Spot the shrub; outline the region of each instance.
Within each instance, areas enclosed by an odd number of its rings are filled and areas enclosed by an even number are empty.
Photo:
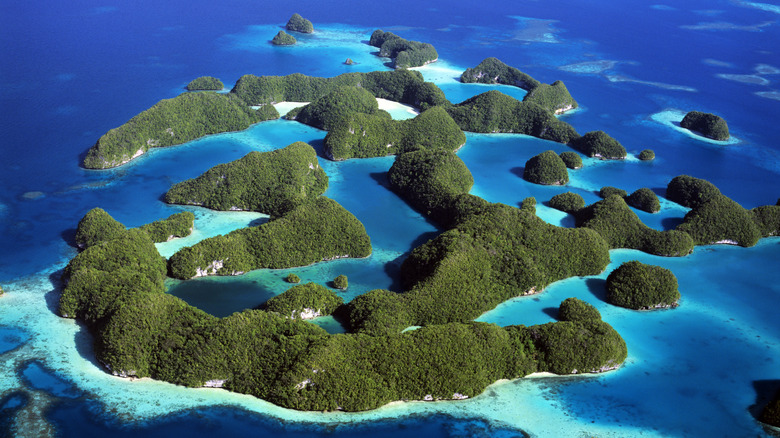
[[[622,159],[626,157],[626,150],[619,142],[602,131],[591,131],[578,138],[572,139],[569,144],[576,149],[590,157],[595,157],[605,159]]]
[[[526,180],[537,184],[550,185],[563,185],[567,183],[569,179],[565,164],[561,158],[552,150],[548,150],[533,157],[526,162],[523,177]]]
[[[344,290],[348,288],[348,279],[346,275],[339,275],[333,280],[333,284],[335,288],[342,290]]]
[[[296,142],[282,149],[266,152],[253,151],[237,160],[215,166],[196,178],[177,183],[166,193],[165,199],[167,203],[197,205],[217,210],[245,210],[262,212],[274,216],[278,216],[323,193],[328,185],[328,177],[319,165],[315,150],[306,143]]]
[[[643,161],[647,161],[654,160],[655,158],[655,154],[653,150],[649,149],[646,149],[641,151],[638,157],[639,159]]]
[[[578,321],[582,322],[591,321],[601,321],[601,314],[595,307],[590,304],[575,297],[571,297],[564,300],[559,307],[558,319],[562,321]]]
[[[598,193],[601,198],[605,199],[611,196],[616,195],[622,198],[626,198],[628,194],[625,190],[609,186],[603,186]]]
[[[304,18],[300,15],[298,13],[294,13],[288,21],[286,25],[286,29],[293,31],[304,33],[313,33],[313,27],[312,22]]]
[[[301,280],[299,276],[293,273],[289,273],[285,279],[288,283],[299,283]]]
[[[124,234],[126,227],[114,219],[106,212],[100,208],[93,208],[79,221],[75,237],[75,241],[79,248],[84,249],[101,242],[114,239]]]
[[[571,151],[564,151],[559,155],[568,169],[579,169],[583,167],[583,162],[581,156],[575,152]]]
[[[205,90],[221,90],[224,88],[224,84],[218,79],[210,76],[202,76],[191,81],[185,88],[190,91]]]
[[[689,111],[684,117],[680,124],[684,128],[701,133],[705,137],[721,141],[727,140],[730,138],[728,126],[725,120],[718,116],[710,113],[706,113],[695,111]]]
[[[660,201],[654,192],[648,188],[640,188],[627,197],[626,198],[626,203],[640,210],[650,213],[657,213],[660,209]]]
[[[568,213],[575,213],[585,206],[585,202],[581,195],[571,192],[565,192],[552,197],[549,202],[549,206],[558,210]]]
[[[636,310],[669,307],[675,307],[680,297],[677,280],[673,273],[669,270],[658,266],[647,265],[637,261],[630,261],[623,264],[608,275],[606,285],[608,302],[618,306]]]
[[[314,283],[308,283],[295,286],[279,295],[271,298],[265,304],[265,310],[278,313],[288,318],[292,318],[309,319],[320,316],[329,315],[335,311],[343,303],[343,299],[325,287]]]
[[[274,45],[284,46],[295,45],[298,41],[291,35],[282,30],[280,30],[273,38],[270,42]]]

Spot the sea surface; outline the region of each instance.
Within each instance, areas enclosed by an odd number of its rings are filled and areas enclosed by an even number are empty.
[[[593,304],[627,341],[629,356],[623,368],[600,375],[531,378],[497,382],[476,398],[455,402],[398,402],[367,413],[294,412],[248,396],[215,389],[190,389],[146,379],[132,381],[111,376],[94,360],[91,337],[79,323],[56,316],[60,271],[78,251],[71,245],[78,219],[97,206],[131,228],[186,209],[196,214],[196,231],[192,237],[157,245],[164,256],[200,239],[268,220],[264,215],[165,205],[160,199],[171,185],[254,150],[271,151],[302,140],[321,150],[325,132],[286,119],[259,123],[242,132],[214,135],[184,145],[151,152],[116,170],[88,171],[78,163],[101,135],[162,99],[177,96],[191,79],[205,75],[219,77],[229,89],[242,74],[332,76],[351,71],[387,70],[387,62],[365,43],[377,28],[436,45],[440,61],[419,69],[427,80],[437,83],[454,103],[494,88],[521,99],[525,92],[514,87],[459,84],[459,73],[492,55],[546,83],[563,80],[581,108],[561,117],[581,133],[602,129],[624,144],[630,158],[615,163],[585,159],[585,168],[571,172],[567,187],[542,187],[522,181],[522,168],[529,158],[545,150],[564,151],[569,147],[520,135],[469,134],[459,154],[474,175],[473,195],[516,206],[530,195],[537,199],[539,216],[555,225],[573,227],[572,218],[545,205],[553,195],[572,190],[594,203],[599,188],[609,185],[632,191],[647,186],[661,196],[661,213],[636,212],[649,227],[674,229],[688,210],[663,198],[668,181],[682,173],[709,180],[746,208],[776,203],[780,194],[780,3],[722,0],[655,3],[633,0],[475,2],[462,0],[372,2],[354,1],[118,1],[72,1],[0,2],[0,282],[6,294],[0,298],[0,435],[81,437],[98,436],[203,436],[243,434],[300,437],[345,437],[601,436],[726,437],[771,435],[754,416],[780,384],[780,237],[762,239],[756,247],[702,246],[684,258],[662,258],[631,250],[612,250],[610,267],[601,275],[557,281],[540,294],[507,301],[477,319],[502,325],[554,322],[559,303],[572,295]],[[369,259],[335,261],[289,270],[259,270],[237,277],[168,282],[169,292],[220,317],[255,306],[284,291],[288,272],[323,285],[341,273],[350,277],[346,300],[377,287],[399,290],[398,269],[410,250],[441,232],[387,189],[386,176],[393,157],[335,162],[320,158],[331,184],[325,195],[338,201],[364,222],[375,250]],[[682,297],[679,309],[638,313],[605,303],[604,280],[611,270],[632,259],[669,268],[678,278]],[[689,110],[713,112],[727,119],[734,141],[710,142],[679,128],[681,116]],[[274,47],[268,42],[296,11],[313,22],[316,30],[292,47]],[[655,150],[655,161],[641,163],[635,156],[646,147]],[[334,333],[344,330],[330,317],[315,322]],[[405,108],[396,108],[394,117],[409,117]]]

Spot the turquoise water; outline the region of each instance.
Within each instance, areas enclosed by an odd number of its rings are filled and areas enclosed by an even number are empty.
[[[77,250],[70,245],[77,220],[97,205],[128,226],[137,226],[186,209],[197,214],[194,236],[157,246],[165,255],[200,239],[266,220],[263,215],[167,206],[159,200],[171,185],[254,150],[269,151],[303,140],[321,150],[325,132],[285,120],[260,123],[243,132],[212,136],[178,147],[157,150],[120,169],[96,172],[78,168],[79,159],[100,135],[162,99],[177,95],[194,76],[217,75],[228,87],[243,74],[304,74],[324,76],[388,68],[365,42],[376,27],[435,44],[441,60],[419,70],[455,103],[492,88],[521,98],[526,92],[512,87],[459,84],[454,78],[486,57],[495,56],[545,82],[563,80],[582,108],[562,117],[580,132],[602,129],[624,143],[631,157],[621,163],[585,160],[585,168],[571,172],[569,185],[543,188],[521,179],[523,164],[538,152],[570,150],[565,146],[523,136],[467,134],[468,143],[458,152],[475,177],[474,195],[515,206],[528,196],[536,197],[539,217],[560,226],[573,226],[572,218],[545,205],[553,195],[572,190],[592,203],[606,184],[630,191],[647,186],[663,197],[668,180],[681,173],[706,178],[746,208],[775,203],[779,195],[780,151],[775,116],[780,109],[777,4],[722,0],[650,5],[640,1],[526,2],[490,7],[475,2],[397,2],[394,7],[345,1],[326,5],[307,1],[266,10],[257,4],[238,0],[214,8],[200,1],[160,5],[151,3],[7,4],[0,6],[0,58],[15,61],[0,63],[0,149],[0,281],[6,293],[0,299],[0,436],[12,429],[39,436],[270,434],[292,436],[460,436],[763,436],[768,433],[753,418],[756,402],[780,385],[780,321],[776,316],[780,294],[780,238],[763,239],[756,247],[707,246],[684,258],[660,258],[629,250],[612,251],[610,268],[598,276],[557,281],[540,294],[508,301],[477,319],[503,325],[554,322],[559,302],[573,295],[595,305],[627,342],[630,357],[620,370],[596,376],[543,377],[496,383],[478,397],[460,402],[397,403],[363,414],[293,412],[253,398],[214,389],[190,389],[144,379],[133,381],[112,377],[94,360],[91,337],[77,322],[56,317],[60,271]],[[290,286],[283,279],[290,272],[323,285],[342,273],[349,277],[350,288],[338,293],[347,301],[375,287],[399,290],[398,271],[405,254],[440,231],[387,189],[386,174],[394,158],[333,162],[319,158],[331,181],[327,193],[364,222],[375,251],[367,259],[335,261],[280,271],[259,270],[242,276],[169,283],[170,292],[219,316],[257,306]],[[670,268],[680,282],[681,307],[670,311],[634,312],[604,302],[604,279],[613,268],[630,259]],[[736,141],[723,145],[692,136],[676,127],[682,113],[693,109],[717,113],[727,119]],[[275,48],[266,43],[294,11],[312,19],[318,31],[295,47]],[[649,227],[673,229],[687,210],[662,198],[660,214],[636,213]],[[657,159],[647,164],[634,158],[644,148],[654,149]],[[334,333],[343,329],[331,317],[314,321]],[[358,64],[344,66],[347,56]]]

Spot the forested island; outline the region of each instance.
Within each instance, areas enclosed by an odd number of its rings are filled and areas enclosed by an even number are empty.
[[[219,79],[209,76],[202,76],[191,81],[185,88],[189,91],[205,91],[209,90],[214,91],[221,90],[224,88],[224,84]]]
[[[709,113],[705,113],[697,111],[689,111],[680,123],[681,127],[697,132],[708,138],[720,141],[727,141],[730,137],[727,122],[722,118],[716,115]]]
[[[282,30],[280,30],[273,38],[271,41],[272,45],[285,46],[295,45],[298,41],[291,35]]]
[[[307,19],[303,18],[300,14],[294,13],[290,18],[285,26],[287,30],[303,33],[314,33],[314,28],[312,22]]]
[[[510,298],[542,292],[549,284],[566,278],[601,274],[610,262],[609,249],[631,248],[662,256],[686,256],[697,245],[726,242],[751,247],[762,237],[780,233],[780,204],[746,210],[706,181],[681,174],[668,184],[666,198],[691,209],[677,229],[661,232],[645,225],[631,207],[656,212],[660,202],[653,191],[642,188],[629,195],[624,190],[604,187],[601,200],[587,206],[581,196],[570,192],[554,196],[548,204],[574,216],[576,228],[552,226],[536,215],[536,198],[527,198],[520,208],[491,202],[469,193],[474,181],[468,167],[454,152],[467,141],[463,131],[520,133],[566,144],[590,157],[625,159],[625,147],[601,130],[581,135],[554,114],[577,106],[561,81],[546,85],[496,60],[486,60],[463,77],[520,86],[530,91],[522,101],[492,90],[457,104],[449,102],[440,88],[403,67],[430,57],[436,49],[377,30],[371,42],[395,57],[396,71],[349,73],[330,78],[304,76],[241,76],[229,94],[189,93],[163,101],[101,137],[85,158],[84,167],[105,168],[120,165],[154,147],[176,145],[208,134],[244,129],[253,123],[280,117],[271,104],[284,101],[312,102],[289,113],[287,117],[328,131],[323,152],[331,160],[396,155],[386,177],[391,189],[439,227],[441,234],[413,249],[400,266],[400,290],[373,289],[345,304],[335,292],[315,283],[300,284],[296,274],[286,276],[291,288],[267,302],[224,318],[214,317],[165,292],[166,277],[185,280],[204,275],[239,275],[250,270],[292,268],[344,257],[368,257],[373,250],[364,224],[337,202],[323,196],[329,182],[312,147],[300,141],[269,153],[254,152],[232,162],[215,166],[198,177],[172,185],[164,200],[220,210],[253,210],[271,215],[270,221],[185,246],[166,261],[152,244],[190,233],[193,214],[185,212],[130,230],[99,208],[88,212],[79,223],[75,241],[83,250],[64,268],[58,314],[82,321],[94,337],[96,359],[115,375],[153,378],[190,387],[209,386],[250,394],[291,409],[356,411],[376,408],[394,400],[452,400],[476,396],[496,380],[517,378],[538,372],[569,374],[601,372],[618,368],[628,356],[625,342],[591,304],[571,298],[561,302],[556,322],[532,326],[517,325],[502,327],[472,320]],[[610,274],[607,287],[611,303],[633,309],[673,306],[679,298],[675,278],[652,267],[627,264]],[[562,184],[583,161],[577,152],[545,152],[526,163],[529,181]],[[415,119],[396,121],[378,107],[376,97],[413,105],[422,111]],[[333,335],[303,319],[331,313],[344,323],[347,333]],[[333,279],[334,288],[348,287],[347,277]]]
[[[379,56],[391,58],[395,69],[406,69],[412,67],[419,67],[434,62],[439,59],[435,48],[430,44],[417,41],[409,41],[391,32],[387,32],[377,29],[372,34],[369,41],[369,44],[380,49]]]

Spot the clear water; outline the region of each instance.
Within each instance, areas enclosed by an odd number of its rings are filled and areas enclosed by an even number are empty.
[[[251,432],[296,436],[451,436],[758,436],[768,434],[753,418],[754,406],[769,388],[780,386],[780,320],[776,316],[780,291],[780,238],[763,239],[756,248],[702,247],[686,258],[666,259],[626,250],[613,251],[611,267],[599,276],[568,279],[551,285],[542,294],[508,301],[478,319],[499,324],[536,324],[555,320],[558,303],[573,295],[594,304],[627,341],[630,358],[621,370],[598,376],[523,379],[491,385],[481,396],[461,402],[397,403],[363,414],[293,412],[253,398],[212,389],[189,389],[145,379],[132,381],[111,377],[94,360],[89,333],[75,322],[55,316],[59,271],[76,252],[70,244],[77,221],[97,205],[132,227],[184,210],[159,201],[170,185],[255,150],[268,151],[302,140],[321,150],[325,132],[284,120],[261,123],[243,132],[212,136],[183,146],[155,151],[120,169],[96,172],[78,168],[78,161],[100,135],[162,99],[177,95],[194,76],[214,75],[230,87],[242,74],[305,74],[323,76],[388,68],[365,43],[373,29],[381,28],[436,45],[441,61],[419,69],[456,103],[491,88],[522,98],[525,92],[516,88],[459,84],[454,78],[486,57],[495,56],[545,82],[563,80],[582,108],[562,117],[581,132],[602,129],[621,141],[633,157],[623,162],[586,162],[565,187],[538,187],[520,178],[526,159],[545,150],[565,151],[567,147],[523,136],[470,134],[460,154],[476,178],[472,194],[514,206],[530,195],[538,200],[538,214],[551,223],[572,227],[571,218],[544,205],[555,194],[572,190],[592,203],[600,186],[611,185],[630,191],[647,186],[662,196],[669,179],[682,173],[708,179],[746,208],[775,203],[779,195],[780,153],[775,115],[780,111],[777,5],[762,2],[697,0],[652,5],[636,0],[509,2],[491,7],[463,0],[385,4],[342,0],[325,4],[308,0],[271,8],[240,0],[214,6],[203,2],[81,2],[73,4],[45,0],[34,5],[9,2],[0,6],[0,149],[0,282],[7,293],[0,298],[0,436],[13,427],[33,435],[86,436],[187,434],[197,436]],[[346,301],[373,288],[399,289],[397,271],[406,253],[439,232],[385,187],[392,157],[335,163],[319,159],[331,179],[327,195],[337,200],[366,224],[375,252],[364,260],[342,260],[282,271],[258,271],[239,277],[169,283],[170,292],[220,316],[257,305],[288,288],[283,278],[292,271],[304,280],[325,284],[340,274],[349,275],[350,288],[340,293]],[[604,279],[610,270],[629,259],[671,268],[680,282],[682,305],[675,310],[647,313],[623,310],[604,303]],[[197,215],[195,236],[157,246],[164,255],[202,238],[265,220],[260,214],[214,212],[186,207]],[[723,115],[737,141],[723,146],[679,131],[679,114],[694,109]],[[295,47],[276,48],[266,43],[295,11],[312,20],[318,30]],[[637,213],[644,222],[655,229],[673,229],[686,210],[663,200],[660,214]],[[647,164],[633,158],[644,148],[653,148],[658,159]],[[333,333],[342,330],[335,320],[315,320]],[[345,66],[347,56],[358,64]]]

